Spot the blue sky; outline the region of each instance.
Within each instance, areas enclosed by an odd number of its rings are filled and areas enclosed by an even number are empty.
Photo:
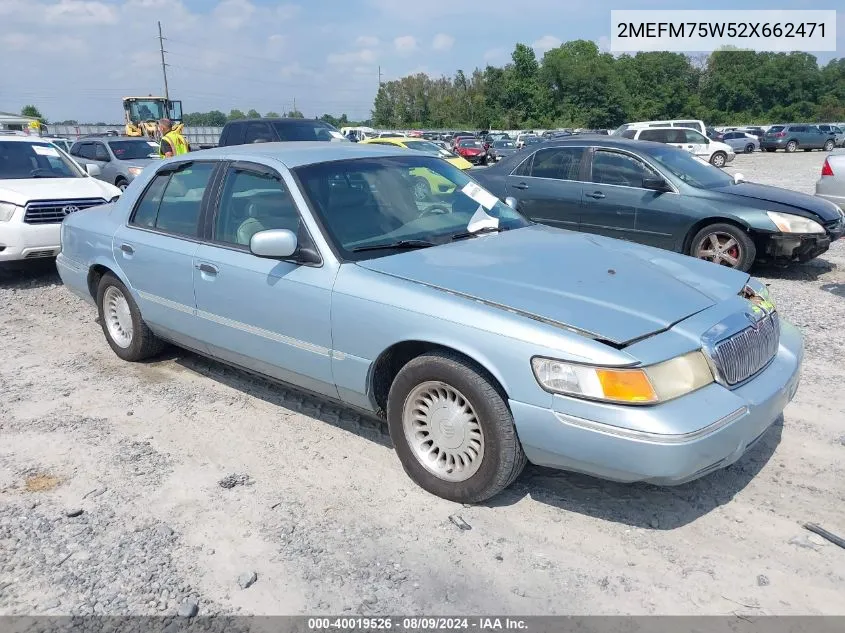
[[[283,111],[296,107],[308,116],[346,113],[352,118],[367,117],[378,85],[378,66],[385,81],[416,72],[453,75],[455,70],[504,64],[517,41],[532,45],[539,55],[563,41],[579,38],[592,39],[605,49],[610,41],[610,9],[832,9],[842,2],[788,0],[774,6],[762,0],[726,1],[661,0],[570,2],[558,0],[293,0],[278,2],[265,0],[0,0],[0,45],[5,63],[0,78],[0,111],[17,111],[26,103],[35,103],[48,118],[115,122],[121,118],[121,96],[163,92],[156,21],[161,19],[165,36],[171,97],[181,99],[186,111],[228,110],[232,108]],[[845,56],[845,11],[838,14],[837,53],[818,54],[820,61]]]

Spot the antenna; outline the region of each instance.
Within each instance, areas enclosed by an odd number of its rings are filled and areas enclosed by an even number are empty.
[[[158,20],[158,37],[160,44],[161,62],[164,82],[165,98],[169,103],[169,95],[167,77],[166,73],[166,69],[167,65],[165,61],[165,51],[163,47],[163,42],[165,38],[163,39],[161,22]]]

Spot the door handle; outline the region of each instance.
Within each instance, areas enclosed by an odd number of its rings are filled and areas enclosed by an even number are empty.
[[[195,267],[199,270],[204,273],[211,275],[215,275],[219,272],[217,267],[210,264],[204,263],[200,263]]]
[[[586,195],[595,199],[602,199],[606,197],[606,196],[603,192],[599,191],[594,192]]]
[[[522,182],[512,186],[517,189],[524,190],[528,188],[528,186],[526,183]]]
[[[120,245],[120,250],[129,255],[134,254],[134,248],[130,245],[125,243]]]

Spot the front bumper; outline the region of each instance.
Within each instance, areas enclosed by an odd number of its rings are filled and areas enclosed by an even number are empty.
[[[714,384],[681,398],[655,406],[629,407],[590,402],[555,396],[553,410],[511,400],[510,405],[521,442],[529,461],[538,465],[580,472],[606,479],[624,482],[644,481],[664,485],[676,485],[695,479],[736,462],[775,422],[797,391],[803,354],[803,345],[800,333],[794,326],[782,320],[780,348],[772,362],[752,380],[733,390]],[[678,433],[653,433],[634,430],[643,428],[683,430]]]
[[[488,154],[480,154],[476,155],[465,155],[461,157],[475,165],[480,164],[486,160]]]
[[[758,240],[758,260],[775,263],[804,262],[810,261],[829,250],[831,243],[840,237],[842,233],[839,231],[835,233],[798,235],[794,234],[772,234]]]
[[[33,225],[24,223],[19,217],[13,216],[9,222],[0,222],[0,262],[14,261],[45,257],[54,257],[60,250],[61,223]]]

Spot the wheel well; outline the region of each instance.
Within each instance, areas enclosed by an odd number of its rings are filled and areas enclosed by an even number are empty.
[[[733,219],[721,217],[709,217],[701,220],[692,226],[685,237],[683,245],[683,254],[688,255],[693,237],[702,229],[706,226],[713,224],[722,223],[733,225],[740,229],[746,233],[750,233],[748,227]]]
[[[97,290],[101,279],[104,274],[113,272],[108,268],[99,264],[96,264],[89,269],[88,278],[87,280],[89,292],[93,298],[97,298]]]
[[[129,182],[128,181],[126,177],[122,175],[118,175],[115,180],[115,184],[116,184],[121,181]]]
[[[383,418],[386,414],[388,396],[392,384],[399,371],[409,362],[415,358],[424,354],[436,351],[448,352],[459,357],[464,360],[483,376],[500,394],[507,402],[507,395],[504,389],[497,379],[485,368],[472,358],[456,349],[446,346],[423,341],[404,341],[395,344],[384,350],[374,362],[370,374],[370,381],[371,396],[376,406],[376,413]]]

